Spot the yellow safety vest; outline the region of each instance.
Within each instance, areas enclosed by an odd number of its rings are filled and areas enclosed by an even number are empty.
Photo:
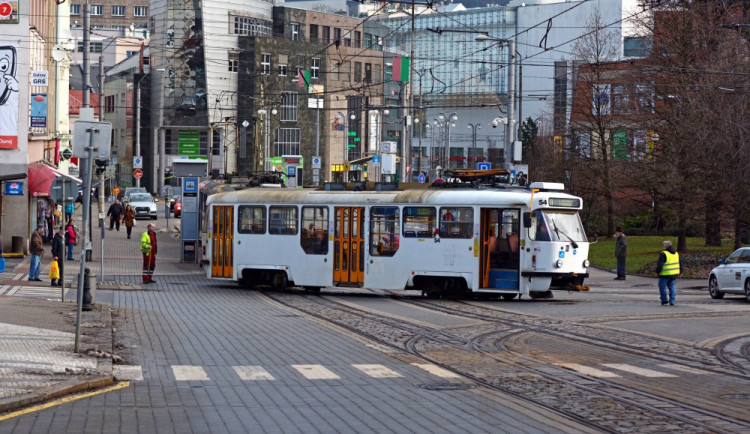
[[[663,251],[666,257],[666,261],[663,265],[661,272],[660,271],[659,276],[675,276],[680,274],[679,253],[672,253],[668,251]]]

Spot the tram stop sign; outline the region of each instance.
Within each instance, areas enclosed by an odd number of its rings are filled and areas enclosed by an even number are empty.
[[[143,174],[143,173],[141,169],[135,169],[133,173],[133,177],[137,179],[138,179],[142,178]]]

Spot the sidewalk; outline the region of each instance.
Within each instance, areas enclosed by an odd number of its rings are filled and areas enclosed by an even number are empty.
[[[113,357],[117,363],[118,356],[113,356],[112,319],[112,308],[100,302],[93,305],[92,311],[82,313],[80,330],[79,353],[74,353],[77,279],[80,268],[81,242],[74,251],[74,260],[65,262],[65,288],[51,287],[48,276],[50,261],[50,244],[45,244],[45,254],[42,261],[41,282],[28,282],[29,258],[7,258],[5,272],[0,274],[0,414],[72,393],[105,386],[113,383]],[[145,290],[159,288],[159,275],[193,275],[198,278],[203,273],[197,264],[180,264],[179,220],[170,217],[168,229],[162,213],[157,221],[139,220],[137,227],[133,228],[131,239],[127,239],[125,226],[121,224],[120,231],[105,231],[103,276],[100,269],[101,231],[97,221],[92,222],[93,229],[92,258],[86,265],[98,278],[98,300],[103,300],[106,290]],[[151,221],[157,224],[158,257],[154,276],[158,282],[154,285],[141,285],[142,258],[139,249],[140,236]],[[79,210],[74,217],[77,225],[81,230],[81,216]]]

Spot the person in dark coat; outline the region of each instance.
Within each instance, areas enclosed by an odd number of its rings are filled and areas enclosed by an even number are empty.
[[[56,282],[52,282],[52,286],[63,286],[63,281],[64,271],[63,273],[64,261],[62,260],[65,250],[65,246],[64,235],[65,231],[63,228],[59,228],[53,238],[52,243],[52,250],[51,250],[53,258],[57,258],[61,278]]]
[[[115,225],[118,232],[120,228],[121,217],[124,212],[123,208],[119,201],[120,200],[115,199],[115,200],[108,210],[107,214],[110,218],[110,225],[109,230],[111,231]]]

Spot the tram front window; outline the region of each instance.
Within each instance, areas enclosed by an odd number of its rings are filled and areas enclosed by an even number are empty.
[[[540,241],[584,242],[587,241],[586,235],[578,214],[576,211],[545,210],[533,213],[532,218],[532,225],[530,229],[530,238]]]

